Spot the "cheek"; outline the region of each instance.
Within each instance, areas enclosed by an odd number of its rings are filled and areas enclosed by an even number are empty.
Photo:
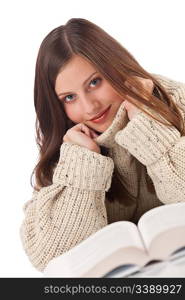
[[[79,108],[69,107],[71,105],[64,105],[64,109],[67,116],[67,117],[75,123],[81,123],[83,121],[83,117],[81,112]]]
[[[123,101],[123,97],[122,99],[118,94],[113,88],[108,85],[105,92],[107,96],[111,99],[113,99],[117,102],[119,102],[119,103]]]
[[[109,96],[112,96],[114,94],[114,90],[108,85],[105,84],[103,88],[102,87],[101,92],[105,97]]]

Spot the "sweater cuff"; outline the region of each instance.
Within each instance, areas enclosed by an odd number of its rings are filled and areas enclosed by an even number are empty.
[[[75,187],[80,189],[91,190],[103,190],[108,191],[111,185],[112,177],[114,166],[113,160],[109,157],[107,157],[92,151],[86,148],[72,143],[65,142],[61,145],[60,152],[60,158],[53,175],[53,183],[59,183],[66,186]]]
[[[158,160],[175,145],[180,138],[180,133],[174,126],[170,127],[166,126],[155,120],[143,112],[139,112],[132,120],[128,122],[127,126],[122,130],[118,131],[116,135],[115,134],[115,139],[118,144],[126,149],[144,165],[148,166],[154,163]]]

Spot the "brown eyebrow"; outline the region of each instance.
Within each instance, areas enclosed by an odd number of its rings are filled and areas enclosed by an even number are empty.
[[[85,85],[88,80],[90,80],[90,79],[94,74],[99,73],[97,71],[93,73],[83,82],[83,87]],[[72,93],[73,92],[68,91],[70,92],[66,92],[60,93],[57,95],[59,96]]]

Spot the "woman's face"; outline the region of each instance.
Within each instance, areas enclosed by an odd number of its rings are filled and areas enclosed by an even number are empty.
[[[119,107],[123,100],[112,87],[104,77],[86,60],[81,57],[76,55],[69,62],[61,71],[58,75],[56,79],[55,88],[56,93],[58,97],[63,104],[65,112],[69,119],[73,121],[75,124],[82,123],[95,130],[102,133],[110,126],[117,112]],[[106,110],[108,111],[100,118],[100,113],[102,113]],[[94,117],[97,119],[93,121]]]

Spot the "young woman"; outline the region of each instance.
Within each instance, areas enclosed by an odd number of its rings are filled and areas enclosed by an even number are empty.
[[[72,18],[64,25],[53,30],[45,37],[40,47],[36,65],[34,95],[34,101],[37,119],[36,126],[37,140],[40,150],[39,160],[32,174],[35,173],[35,182],[32,199],[24,205],[25,218],[21,226],[21,237],[24,248],[31,262],[39,271],[43,271],[48,262],[53,258],[67,251],[89,236],[108,224],[120,220],[129,220],[136,223],[141,215],[148,210],[159,205],[185,201],[185,131],[184,127],[185,107],[185,84],[170,79],[160,75],[151,74],[144,70],[127,50],[98,26],[84,19]]]

